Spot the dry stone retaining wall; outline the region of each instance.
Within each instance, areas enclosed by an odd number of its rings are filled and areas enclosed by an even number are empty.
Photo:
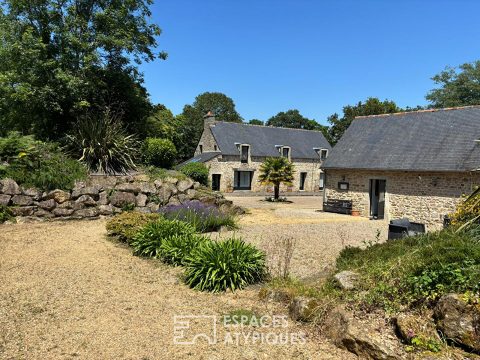
[[[94,218],[102,215],[106,216],[116,214],[128,209],[147,213],[156,212],[160,206],[171,204],[179,204],[189,200],[196,199],[221,206],[231,206],[231,202],[227,201],[220,195],[207,194],[199,189],[200,184],[189,179],[181,180],[174,178],[168,178],[151,182],[130,177],[91,177],[85,182],[78,182],[71,191],[57,190],[43,192],[36,189],[20,187],[13,179],[6,179],[0,180],[0,204],[8,206],[15,216],[48,219],[56,218],[71,219]]]

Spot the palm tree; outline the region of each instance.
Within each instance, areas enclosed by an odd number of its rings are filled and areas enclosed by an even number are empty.
[[[267,185],[272,184],[274,187],[274,199],[277,200],[279,199],[280,184],[283,183],[287,185],[291,185],[294,178],[294,167],[292,163],[288,159],[284,157],[271,157],[266,159],[264,163],[260,167],[260,171],[259,180],[263,185]]]

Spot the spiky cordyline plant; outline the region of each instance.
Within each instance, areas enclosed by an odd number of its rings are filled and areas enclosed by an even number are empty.
[[[112,112],[108,107],[101,115],[97,116],[90,114],[86,115],[80,119],[74,128],[73,132],[68,136],[69,144],[72,151],[81,155],[79,160],[87,165],[88,170],[108,174],[125,173],[136,168],[135,162],[139,155],[140,144],[135,135],[127,134],[124,129],[121,122],[121,114]]]
[[[272,184],[274,187],[274,196],[275,200],[279,200],[279,194],[280,184],[283,183],[287,185],[291,185],[294,179],[294,167],[292,163],[286,158],[282,157],[271,157],[266,159],[264,163],[260,167],[260,171],[259,180],[262,184],[267,185]]]

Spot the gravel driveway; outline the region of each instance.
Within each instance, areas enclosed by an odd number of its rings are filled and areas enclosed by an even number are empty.
[[[254,287],[233,294],[229,293],[216,295],[189,290],[179,279],[182,270],[165,266],[156,261],[134,257],[129,249],[106,239],[105,220],[77,222],[1,225],[0,242],[0,359],[264,359],[354,359],[353,355],[342,351],[320,338],[307,326],[289,322],[287,328],[255,327],[249,326],[240,330],[248,339],[237,342],[226,341],[227,329],[217,322],[218,343],[210,345],[202,338],[194,345],[174,345],[173,319],[175,315],[213,315],[220,319],[223,314],[242,309],[251,310],[260,315],[282,315],[286,309],[258,301],[258,288]],[[301,245],[314,250],[323,259],[327,258],[321,253],[333,246],[335,251],[330,251],[330,258],[340,246],[328,244],[329,236],[316,233],[326,231],[325,224],[277,225],[257,224],[250,214],[242,220],[242,234],[264,235],[261,241],[268,241],[274,232],[288,231],[302,239]],[[305,332],[306,343],[288,341],[286,346],[271,343],[273,337],[254,341],[247,336],[253,331],[265,335],[274,334],[273,339],[287,332],[289,336]],[[302,259],[299,251],[295,258],[295,264],[299,266],[299,273],[313,273],[323,266],[322,261],[312,254],[308,254],[310,260]],[[212,323],[199,320],[193,322],[195,331],[211,335]],[[194,333],[186,331],[184,341]],[[314,245],[310,241],[323,238]],[[308,262],[314,269],[307,271]]]

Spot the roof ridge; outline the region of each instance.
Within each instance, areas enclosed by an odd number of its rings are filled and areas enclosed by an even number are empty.
[[[480,105],[467,105],[469,106],[448,107],[449,108],[427,109],[411,111],[405,111],[401,112],[391,113],[372,115],[366,115],[356,116],[355,119],[372,118],[380,117],[393,116],[405,115],[410,114],[423,113],[434,112],[449,111],[466,109],[471,108],[480,108]]]
[[[321,134],[321,130],[314,130],[295,128],[282,127],[272,126],[260,125],[244,123],[233,122],[223,121],[215,121],[215,123],[219,123],[234,124],[249,126],[255,127],[268,128],[280,129],[291,130],[303,131],[310,132],[320,132]]]

